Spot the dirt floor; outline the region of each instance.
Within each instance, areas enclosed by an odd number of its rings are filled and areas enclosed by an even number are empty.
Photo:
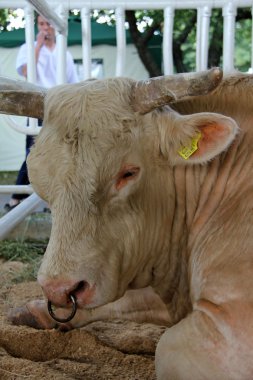
[[[165,328],[149,324],[139,325],[135,323],[121,321],[95,322],[90,324],[84,328],[70,331],[65,333],[55,330],[36,330],[30,327],[14,326],[9,323],[6,318],[8,310],[12,307],[19,306],[30,300],[41,297],[41,291],[36,282],[26,282],[13,285],[11,279],[18,271],[22,271],[25,264],[18,262],[2,261],[0,263],[0,380],[45,379],[49,380],[82,379],[89,380],[93,379],[142,380],[150,380],[155,379],[154,366],[154,351],[158,340]]]

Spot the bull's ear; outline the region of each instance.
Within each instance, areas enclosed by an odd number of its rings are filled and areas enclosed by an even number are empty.
[[[203,163],[208,161],[227,149],[236,136],[238,129],[237,123],[232,118],[226,117],[220,114],[210,113],[200,113],[186,116],[177,115],[173,121],[174,125],[171,131],[172,136],[172,149],[170,149],[169,156],[173,164],[174,163]]]

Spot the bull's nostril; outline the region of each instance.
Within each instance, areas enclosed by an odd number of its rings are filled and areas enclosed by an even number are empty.
[[[84,291],[87,286],[87,283],[84,281],[80,281],[77,285],[71,292],[71,294],[75,294],[76,295],[78,293],[82,293],[80,292]]]

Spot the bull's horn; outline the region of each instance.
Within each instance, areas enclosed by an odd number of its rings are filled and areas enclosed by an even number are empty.
[[[44,100],[46,93],[46,89],[30,83],[28,82],[9,79],[10,78],[0,77],[0,113],[8,114],[12,115],[25,116],[35,118],[43,119],[44,109]]]
[[[209,70],[195,73],[185,73],[168,76],[157,77],[146,80],[136,82],[133,88],[132,103],[134,110],[144,114],[156,108],[170,103],[174,103],[181,100],[185,100],[193,96],[205,95],[215,89],[221,81],[223,74],[221,68],[213,68]]]

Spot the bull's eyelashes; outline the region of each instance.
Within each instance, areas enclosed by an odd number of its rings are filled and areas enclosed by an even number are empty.
[[[132,165],[126,165],[120,170],[116,177],[115,186],[116,190],[118,190],[118,191],[125,187],[126,185],[132,181],[134,181],[138,176],[140,171],[140,167]]]

